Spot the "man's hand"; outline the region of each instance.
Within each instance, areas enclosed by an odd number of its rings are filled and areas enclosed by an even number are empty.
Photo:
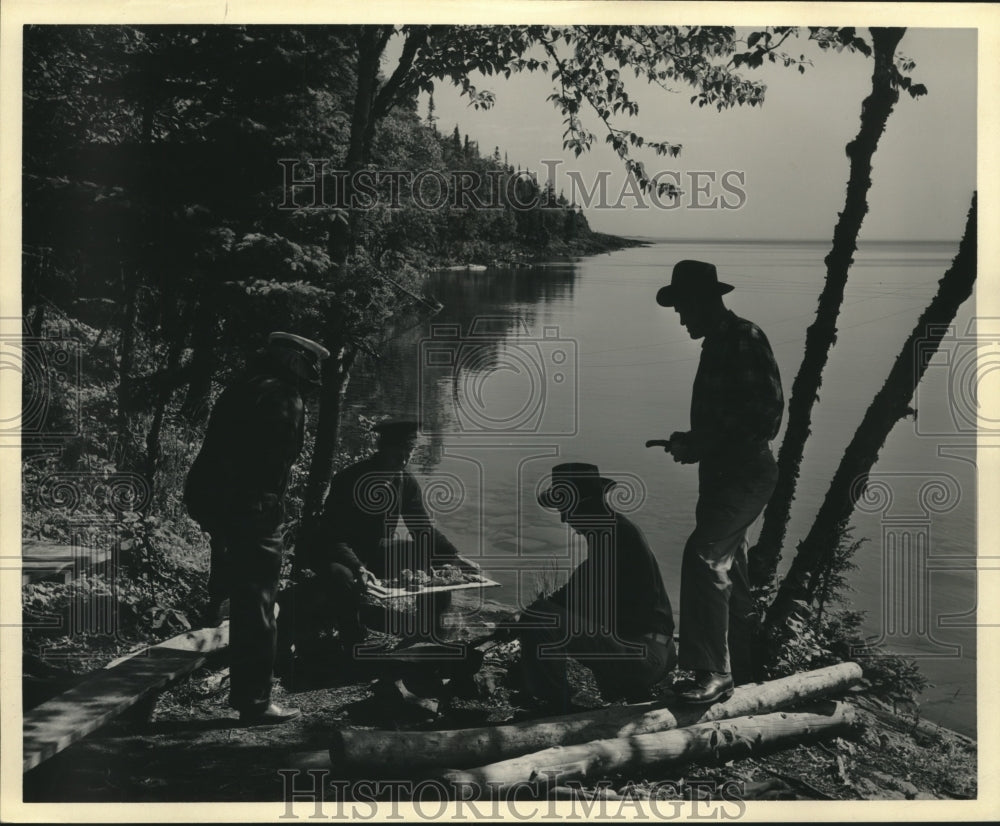
[[[690,432],[674,432],[670,438],[670,451],[675,461],[684,464],[689,464],[698,462],[700,457],[691,437]]]
[[[515,639],[518,635],[518,626],[521,616],[520,612],[514,612],[501,620],[497,625],[492,636],[498,642],[506,642]]]
[[[369,586],[373,584],[376,585],[380,583],[380,580],[366,568],[362,566],[359,570],[356,577],[356,581],[362,593],[367,593]]]
[[[477,574],[481,572],[480,566],[474,562],[459,555],[454,558],[453,564],[454,564],[461,569],[470,573]]]

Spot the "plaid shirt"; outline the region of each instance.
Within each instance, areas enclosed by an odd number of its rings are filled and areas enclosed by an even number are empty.
[[[770,441],[778,434],[782,418],[784,403],[779,371],[767,338],[759,327],[727,310],[720,326],[705,337],[698,369],[693,386],[691,409],[691,432],[703,455],[738,452]]]

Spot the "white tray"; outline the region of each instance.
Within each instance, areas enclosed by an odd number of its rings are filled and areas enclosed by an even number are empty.
[[[380,598],[389,599],[418,596],[425,594],[459,590],[478,589],[492,587],[500,587],[500,583],[481,576],[479,581],[440,586],[424,586],[419,590],[411,590],[406,588],[390,587],[380,584],[369,584],[368,589],[369,594]]]

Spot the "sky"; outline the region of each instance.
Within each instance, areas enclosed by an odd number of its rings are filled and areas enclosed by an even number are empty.
[[[675,209],[639,208],[634,197],[619,198],[626,181],[622,163],[601,140],[602,125],[594,118],[587,126],[599,137],[591,151],[577,158],[562,149],[563,118],[546,99],[552,88],[545,74],[473,78],[473,84],[496,93],[496,105],[489,111],[475,111],[453,86],[439,83],[433,96],[439,130],[450,133],[455,124],[488,155],[498,145],[513,165],[530,168],[543,178],[549,174],[542,161],[558,161],[555,186],[572,196],[571,169],[591,189],[605,169],[610,202],[625,205],[618,209],[592,207],[584,210],[593,229],[616,234],[670,238],[829,239],[842,206],[849,167],[844,147],[857,133],[861,103],[870,90],[872,60],[858,53],[822,52],[803,37],[787,44],[789,53],[805,53],[814,63],[804,72],[768,64],[756,73],[769,85],[764,106],[720,111],[690,105],[690,87],[671,92],[644,84],[633,88],[641,113],[618,123],[650,139],[684,144],[678,159],[639,154],[649,172],[670,171],[679,176],[686,194]],[[977,34],[975,29],[908,29],[898,49],[917,64],[910,76],[928,88],[928,95],[915,100],[903,93],[891,116],[873,162],[873,184],[861,240],[957,240],[961,235],[971,195],[976,185]],[[694,208],[698,204],[743,201],[736,191],[745,193],[745,201],[738,209]],[[386,69],[392,67],[400,44],[392,45]],[[426,114],[426,95],[422,96],[420,112]],[[695,181],[703,188],[700,196],[693,193]],[[727,172],[730,192],[722,187]]]

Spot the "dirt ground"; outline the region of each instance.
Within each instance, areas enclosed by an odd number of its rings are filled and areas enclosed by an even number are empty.
[[[242,727],[228,705],[228,670],[221,655],[162,695],[152,709],[135,709],[47,761],[24,776],[24,802],[282,802],[287,780],[281,770],[328,767],[327,753],[333,731],[344,726],[431,729],[463,728],[551,715],[552,711],[528,707],[506,684],[507,670],[517,658],[517,642],[495,645],[485,655],[478,686],[466,685],[465,696],[442,702],[437,713],[377,696],[373,689],[381,668],[373,663],[356,664],[330,652],[294,660],[275,684],[274,701],[301,709],[302,717],[273,727]],[[929,723],[898,715],[875,699],[853,690],[846,699],[858,709],[856,726],[843,737],[714,766],[677,766],[642,777],[610,777],[608,793],[639,799],[650,796],[684,797],[686,784],[712,780],[718,788],[743,789],[755,799],[845,800],[918,799],[974,799],[976,795],[976,742]],[[573,700],[582,707],[599,707],[602,703],[587,669],[573,665],[571,675],[579,690]],[[474,628],[457,629],[457,635],[468,637],[492,627],[488,619]],[[376,632],[372,638],[391,651],[399,639]],[[655,690],[660,699],[670,697],[670,681]]]

